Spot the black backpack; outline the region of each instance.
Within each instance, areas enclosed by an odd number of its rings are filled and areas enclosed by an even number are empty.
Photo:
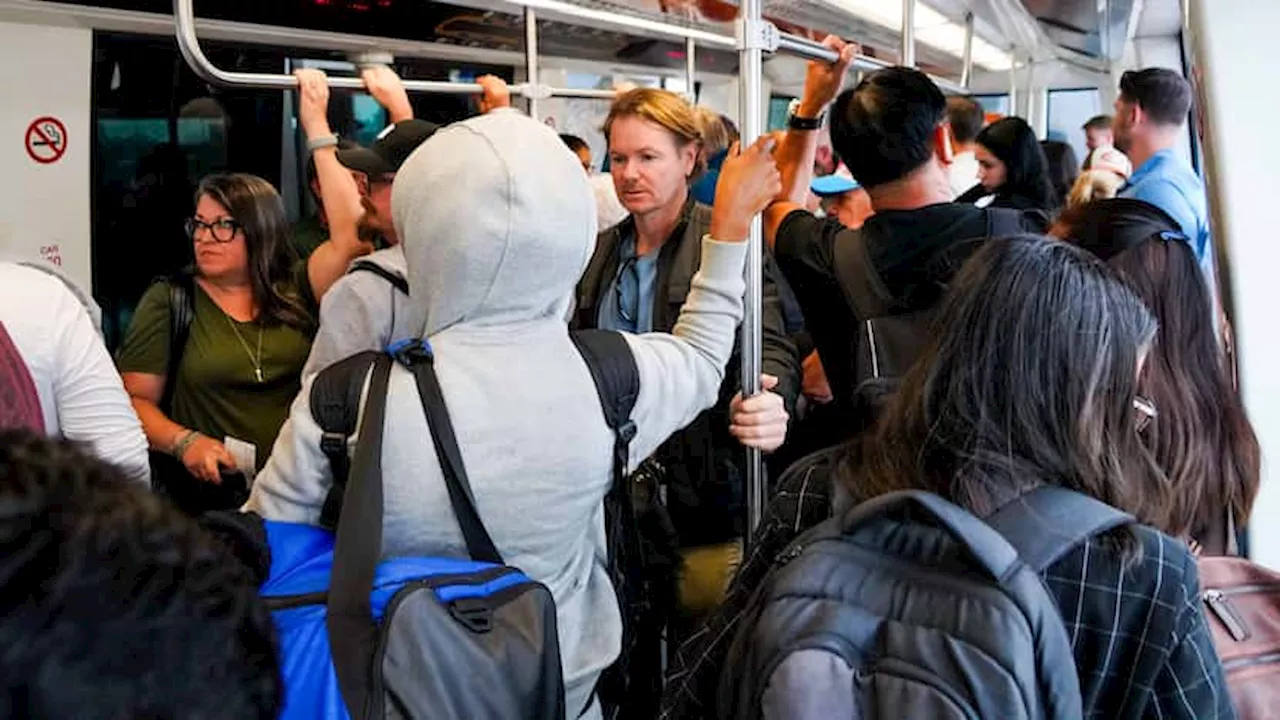
[[[863,233],[854,231],[847,242],[837,243],[833,262],[843,293],[856,318],[862,319],[854,370],[854,389],[871,379],[899,379],[919,355],[929,335],[935,302],[923,309],[902,303],[890,293],[873,266]],[[979,246],[981,239],[970,242],[962,242],[935,256],[926,270],[927,275],[935,279],[950,278],[971,252]],[[987,208],[987,237],[1003,237],[1028,232],[1024,212],[1003,208]]]
[[[890,493],[857,506],[813,528],[788,547],[752,599],[742,619],[721,676],[718,705],[721,718],[806,720],[822,718],[968,720],[980,717],[1007,720],[1079,720],[1083,707],[1075,662],[1065,625],[1039,573],[1092,536],[1134,522],[1132,517],[1089,497],[1063,488],[1046,486],[1028,493],[996,511],[986,522],[933,494],[913,491]]]
[[[610,576],[619,599],[623,625],[623,645],[618,661],[603,673],[595,692],[607,705],[628,694],[632,676],[628,661],[633,657],[638,640],[636,629],[649,614],[645,590],[647,569],[627,476],[630,444],[637,431],[631,416],[640,389],[639,371],[629,345],[620,333],[598,330],[573,331],[570,336],[592,374],[608,427],[614,432],[613,483],[604,501]],[[321,448],[331,464],[334,483],[321,510],[321,526],[336,530],[339,526],[349,471],[348,442],[357,429],[361,399],[371,353],[363,353],[330,366],[315,377],[310,394],[312,416],[322,431]]]

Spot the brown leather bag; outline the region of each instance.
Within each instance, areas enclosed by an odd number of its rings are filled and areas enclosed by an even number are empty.
[[[1240,720],[1280,719],[1280,574],[1262,567],[1242,557],[1202,557],[1198,562],[1202,593],[1216,650],[1223,664],[1229,689]],[[1230,543],[1234,547],[1234,523],[1228,522]]]

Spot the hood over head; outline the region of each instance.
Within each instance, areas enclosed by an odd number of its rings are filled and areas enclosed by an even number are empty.
[[[595,198],[580,162],[552,129],[514,110],[500,110],[443,128],[413,152],[398,172],[392,190],[392,215],[407,261],[411,313],[409,326],[425,337],[459,324],[499,325],[566,316],[576,285],[592,254],[597,235]]]

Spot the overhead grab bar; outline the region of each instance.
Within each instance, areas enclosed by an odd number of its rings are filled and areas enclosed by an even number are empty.
[[[292,89],[297,87],[297,79],[290,74],[249,73],[223,70],[212,63],[201,49],[195,27],[194,0],[174,0],[175,35],[181,55],[197,76],[212,84],[229,87],[272,89]],[[535,83],[521,83],[510,86],[510,94],[536,98],[559,97],[609,100],[615,96],[614,91],[598,89],[552,88]],[[418,93],[440,93],[462,95],[478,95],[484,91],[479,84],[405,79],[403,83],[406,91]],[[363,79],[353,77],[329,77],[329,85],[334,89],[365,90]]]
[[[228,71],[217,67],[205,55],[199,43],[195,25],[194,0],[174,0],[175,35],[182,57],[199,77],[218,86],[275,89],[293,89],[298,85],[293,75]],[[738,49],[737,38],[703,30],[578,6],[556,0],[512,0],[513,4],[585,20],[606,23],[614,27],[642,31],[648,34],[677,38],[712,47]],[[810,60],[834,62],[838,55],[816,41],[786,33],[776,33],[777,46],[763,48],[767,52],[783,52]],[[555,97],[608,100],[615,97],[615,91],[589,88],[549,88],[536,84],[523,83],[510,86],[511,94],[520,96]],[[474,95],[483,92],[479,84],[418,80],[403,80],[405,89],[410,92]],[[871,71],[892,65],[874,57],[859,55],[853,64],[854,69]],[[364,90],[364,83],[359,78],[331,77],[328,84],[335,89]],[[965,93],[964,86],[945,79],[930,76],[943,91]]]

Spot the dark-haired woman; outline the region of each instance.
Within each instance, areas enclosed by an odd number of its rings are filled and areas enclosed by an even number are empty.
[[[753,548],[718,615],[678,652],[664,697],[664,718],[714,717],[719,670],[744,608],[776,558],[801,532],[849,506],[887,492],[913,488],[936,493],[982,517],[1042,484],[1066,486],[1136,515],[1143,523],[1159,517],[1168,500],[1166,487],[1139,437],[1148,406],[1138,394],[1137,378],[1156,331],[1156,323],[1143,304],[1106,266],[1082,250],[1046,238],[1026,236],[987,242],[961,270],[935,324],[936,333],[879,414],[877,425],[867,436],[801,465],[781,482]],[[1196,563],[1185,544],[1146,525],[1136,525],[1082,543],[1041,575],[1060,611],[1076,660],[1086,718],[1232,718],[1234,712],[1201,609]]]
[[[958,198],[956,202],[972,202],[985,201],[989,206],[1041,211],[1047,220],[1056,211],[1060,204],[1050,179],[1048,161],[1034,132],[1023,119],[1015,117],[1006,117],[985,127],[976,137],[980,184]]]
[[[206,176],[197,192],[195,214],[186,225],[194,247],[195,267],[190,283],[193,318],[174,373],[170,361],[170,284],[157,281],[142,297],[116,361],[153,453],[153,481],[182,507],[192,513],[238,506],[246,497],[245,477],[264,465],[300,385],[300,373],[308,355],[315,324],[315,300],[303,265],[289,239],[290,230],[280,196],[266,180],[242,173]]]
[[[1209,556],[1229,553],[1232,528],[1244,527],[1260,483],[1260,449],[1233,383],[1230,368],[1214,327],[1211,297],[1203,273],[1177,222],[1157,207],[1136,199],[1105,199],[1065,211],[1053,233],[1085,248],[1114,267],[1154,314],[1160,327],[1140,381],[1142,393],[1153,402],[1159,416],[1142,435],[1174,491],[1165,516],[1156,524],[1169,534],[1195,541]]]
[[[1057,207],[1065,206],[1069,194],[1075,183],[1080,171],[1080,163],[1071,145],[1059,140],[1045,140],[1040,142],[1047,161],[1048,175],[1055,194]]]

